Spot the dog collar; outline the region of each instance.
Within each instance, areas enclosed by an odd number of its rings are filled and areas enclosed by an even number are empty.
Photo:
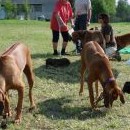
[[[108,78],[103,84],[103,88],[104,87],[109,83],[115,81],[115,78],[113,76],[112,78]]]

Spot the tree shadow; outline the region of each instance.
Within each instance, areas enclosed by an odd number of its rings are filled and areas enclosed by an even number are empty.
[[[39,77],[40,78],[46,78],[47,80],[51,79],[57,82],[75,83],[78,83],[80,79],[80,60],[78,60],[74,62],[70,62],[72,63],[67,67],[46,67],[46,65],[42,65],[39,67],[35,69],[34,68],[35,75]],[[55,57],[54,58],[56,57],[54,56],[50,53],[46,53],[46,54],[44,53],[40,54],[42,53],[38,53],[36,54],[32,54],[32,57],[33,59],[40,58],[46,59],[51,57],[51,58]],[[116,79],[118,77],[119,73],[119,71],[117,69],[113,68],[112,69],[113,73]],[[87,77],[87,73],[86,71],[86,76],[84,77]],[[67,58],[69,59],[68,55]]]
[[[70,62],[72,63],[68,66],[66,67],[46,67],[46,65],[42,65],[38,68],[34,69],[34,71],[35,75],[39,77],[40,78],[44,78],[48,80],[51,79],[57,82],[73,83],[75,83],[79,82],[80,68],[80,61],[78,60],[74,62]]]
[[[114,68],[112,68],[112,72],[113,72],[115,78],[117,78],[120,72],[116,69]]]
[[[42,79],[43,78],[47,79],[48,81],[49,79],[53,80],[58,83],[62,82],[67,83],[79,83],[80,81],[80,60],[76,60],[78,61],[72,62],[71,63],[69,66],[65,67],[46,67],[46,65],[42,65],[39,67],[35,69],[34,70],[35,75]],[[112,69],[113,73],[116,79],[118,77],[119,73],[119,71],[117,69],[113,68]],[[85,81],[87,78],[87,71],[85,75]]]
[[[60,56],[61,55],[55,56],[51,53],[37,53],[35,54],[31,54],[32,59],[43,58],[47,59],[48,58],[54,58],[52,57],[57,58],[55,57],[59,58]],[[70,54],[66,56],[68,57],[71,56],[77,56],[71,52],[67,53]]]
[[[67,105],[65,104],[73,102],[70,100],[72,99],[67,98],[63,98],[65,97],[61,98],[53,99],[46,100],[42,102],[41,102],[37,105],[39,110],[39,113],[44,115],[45,116],[50,119],[56,119],[54,120],[62,119],[64,120],[69,119],[73,119],[84,120],[92,118],[97,118],[105,116],[107,112],[105,111],[103,112],[99,110],[95,111],[91,111],[93,110],[89,107],[82,107],[84,106],[78,107],[72,107],[71,105]]]
[[[53,57],[54,56],[50,53],[45,53],[47,54],[43,53],[38,53],[34,54],[31,54],[32,59],[43,58]]]

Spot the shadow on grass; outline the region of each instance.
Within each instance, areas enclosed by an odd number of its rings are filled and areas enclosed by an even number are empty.
[[[48,67],[47,69],[45,65],[42,65],[38,68],[34,69],[35,75],[39,77],[40,78],[44,78],[48,80],[50,79],[53,80],[58,83],[62,82],[67,83],[79,83],[80,81],[80,60],[76,60],[78,61],[73,62],[67,67],[56,67],[58,68],[54,67]],[[116,79],[118,77],[119,73],[116,69],[112,69],[113,72]],[[86,76],[85,76],[87,79],[87,73],[86,71]]]
[[[48,67],[47,69],[45,65],[43,65],[38,68],[34,69],[35,75],[39,77],[40,78],[44,78],[48,80],[50,79],[55,81],[59,83],[60,82],[68,83],[72,83],[79,82],[80,68],[80,61],[78,60],[74,62],[73,62],[67,67],[56,67],[58,68],[54,67]]]
[[[119,70],[118,72],[117,69],[112,68],[112,72],[113,72],[115,78],[117,78],[119,74]]]
[[[52,59],[53,55],[50,53],[45,53],[47,54],[43,53],[38,53],[36,54],[31,54],[31,56],[33,59],[42,58],[47,58],[51,57]]]
[[[38,104],[39,109],[39,113],[44,115],[45,116],[50,119],[56,119],[54,120],[63,119],[63,120],[70,119],[75,119],[84,120],[92,118],[97,118],[102,117],[106,115],[106,112],[96,111],[92,111],[92,109],[91,108],[83,107],[84,106],[80,107],[71,106],[71,101],[70,99],[62,98],[58,98],[56,99],[50,99],[45,101]],[[65,105],[68,104],[70,105]]]

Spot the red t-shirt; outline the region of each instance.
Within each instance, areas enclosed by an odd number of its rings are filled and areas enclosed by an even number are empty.
[[[73,12],[71,6],[69,2],[63,2],[59,0],[58,1],[56,4],[52,14],[51,23],[51,29],[56,31],[60,31],[58,30],[63,31],[68,31],[67,27],[65,30],[65,28],[61,29],[63,28],[59,29],[59,27],[56,17],[56,15],[58,12],[64,22],[66,25],[70,18],[71,19],[73,15]]]

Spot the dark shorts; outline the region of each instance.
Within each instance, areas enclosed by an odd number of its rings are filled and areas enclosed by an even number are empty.
[[[52,42],[58,42],[59,38],[59,31],[52,30],[52,33],[53,37]],[[68,42],[69,38],[69,36],[68,31],[64,32],[61,32],[62,38],[63,38],[63,42]]]
[[[84,15],[80,15],[76,17],[74,30],[76,31],[81,30],[86,30],[87,29],[86,22],[87,18],[87,14],[82,14]]]

